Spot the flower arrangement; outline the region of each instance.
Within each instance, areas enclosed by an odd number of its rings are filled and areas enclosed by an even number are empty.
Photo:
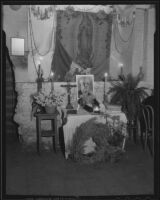
[[[121,128],[117,130],[118,129],[113,129],[113,134],[108,124],[104,124],[100,122],[99,123],[95,122],[95,118],[93,118],[83,123],[78,127],[77,127],[74,135],[69,146],[70,151],[69,158],[74,161],[87,164],[91,164],[99,162],[105,162],[109,161],[112,162],[116,162],[120,160],[124,154],[122,147],[124,136],[121,130]],[[86,141],[90,140],[88,139],[92,139],[92,140],[95,145],[94,144],[94,149],[93,151],[86,154],[85,151],[85,147]]]
[[[45,105],[49,105],[53,106],[51,105],[61,106],[63,102],[65,94],[66,93],[61,93],[54,91],[53,91],[48,94],[43,93],[45,92],[39,92],[37,96],[36,94],[34,97],[35,102],[43,107],[47,106]]]

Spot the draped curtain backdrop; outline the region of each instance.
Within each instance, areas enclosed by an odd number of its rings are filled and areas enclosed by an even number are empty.
[[[113,24],[113,34],[114,48],[110,48],[112,49],[112,53],[116,51],[115,56],[116,58],[117,56],[118,63],[114,65],[118,66],[119,62],[123,64],[123,71],[127,74],[132,72],[132,59],[134,46],[135,38],[135,18],[133,18],[133,12],[136,11],[136,7],[132,5],[129,5],[125,7],[123,5],[122,9],[121,6],[117,6],[116,5],[117,13],[119,13],[122,18],[125,18],[132,22],[130,25],[122,27],[115,18]],[[120,68],[118,72],[119,74],[120,72]]]
[[[43,76],[45,79],[49,78],[51,70],[51,63],[55,47],[55,41],[56,21],[56,11],[54,6],[52,6],[53,10],[53,15],[45,19],[40,19],[36,17],[32,11],[32,7],[39,8],[40,8],[41,12],[44,13],[46,12],[44,10],[49,8],[49,5],[35,5],[33,6],[29,6],[28,15],[28,45],[29,49],[28,62],[28,70],[29,80],[31,81],[35,81],[37,77],[38,63],[40,62],[42,70],[43,70]]]
[[[61,80],[64,76],[64,73],[69,70],[68,64],[70,64],[70,58],[74,62],[78,64],[83,68],[91,68],[91,72],[94,76],[95,81],[101,81],[103,77],[105,72],[109,72],[110,46],[111,42],[112,26],[112,14],[107,14],[103,11],[99,11],[98,13],[92,13],[69,10],[62,11],[58,10],[57,13],[57,21],[56,46],[57,50],[63,50],[56,54],[55,57],[53,55],[52,67],[53,71],[57,71],[61,77]],[[60,60],[66,61],[66,66],[61,66],[62,61],[57,62],[58,58],[56,57],[64,57]],[[65,56],[61,56],[64,52],[68,55],[68,59],[65,59]],[[60,75],[61,72],[63,76]]]

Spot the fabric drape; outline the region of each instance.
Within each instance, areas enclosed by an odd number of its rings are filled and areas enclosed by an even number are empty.
[[[111,38],[112,28],[112,15],[103,13],[91,13],[75,11],[70,12],[66,11],[57,11],[57,31],[56,35],[58,35],[58,39],[56,39],[56,46],[55,53],[53,57],[52,65],[52,69],[55,70],[56,75],[58,75],[57,80],[64,81],[63,77],[64,77],[65,73],[70,69],[70,64],[71,60],[79,65],[84,69],[89,68],[91,69],[91,74],[93,74],[95,78],[95,81],[100,81],[103,77],[105,72],[109,71],[110,49]]]
[[[61,43],[57,35],[56,40],[55,47],[55,51],[53,57],[52,63],[51,64],[51,68],[52,70],[55,74],[55,80],[58,81],[64,81],[64,79],[66,72],[70,70],[71,62],[72,64],[72,59],[67,52]]]

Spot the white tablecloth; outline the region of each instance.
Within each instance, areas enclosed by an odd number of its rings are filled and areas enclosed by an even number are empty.
[[[75,133],[75,129],[83,123],[91,119],[92,118],[96,118],[96,120],[97,122],[106,123],[106,117],[108,122],[109,123],[113,123],[113,120],[111,120],[111,117],[115,116],[119,117],[119,120],[125,124],[127,123],[127,120],[125,114],[119,111],[107,111],[107,115],[93,114],[72,114],[68,115],[68,119],[66,124],[63,127],[64,134],[65,150],[65,156],[67,159],[70,152],[69,147],[69,146],[71,143],[72,138],[74,133]],[[126,137],[127,133],[126,130],[126,126],[124,126],[124,134]],[[125,144],[125,141],[124,142]]]

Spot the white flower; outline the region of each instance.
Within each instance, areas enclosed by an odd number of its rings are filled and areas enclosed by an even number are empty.
[[[45,93],[45,91],[43,92],[39,92],[38,96],[34,96],[34,98],[37,104],[42,105],[40,106],[44,106],[48,104],[53,105],[62,105],[65,94],[66,93],[61,94],[63,93],[55,92],[55,91],[48,94]]]

